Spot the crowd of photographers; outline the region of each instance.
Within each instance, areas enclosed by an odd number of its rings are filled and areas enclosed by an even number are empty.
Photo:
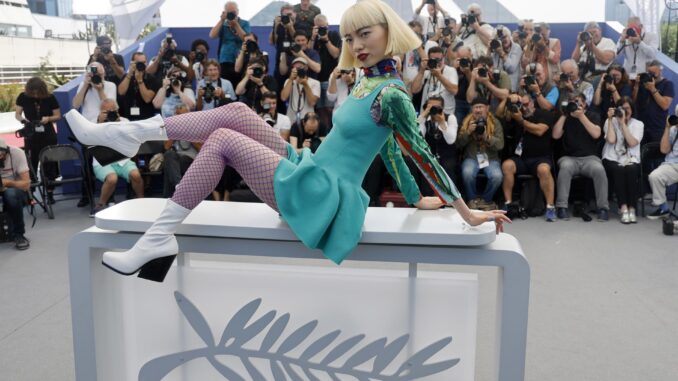
[[[484,23],[481,6],[474,4],[456,21],[434,0],[422,0],[408,26],[423,40],[420,48],[395,58],[419,115],[420,132],[473,209],[504,208],[514,215],[541,214],[548,221],[569,218],[570,191],[573,179],[583,177],[592,179],[598,220],[609,220],[609,199],[616,200],[622,224],[637,222],[636,205],[641,194],[641,164],[645,170],[657,209],[648,216],[656,219],[669,213],[665,192],[668,185],[678,182],[678,148],[676,144],[678,117],[668,115],[674,92],[673,83],[662,77],[662,64],[656,60],[657,38],[644,30],[639,18],[630,18],[617,43],[603,36],[599,24],[590,21],[576,37],[576,45],[571,54],[562,51],[560,40],[551,36],[550,25],[523,19],[516,30]],[[337,67],[343,38],[328,26],[327,18],[308,0],[302,0],[298,5],[283,4],[267,38],[275,50],[270,54],[260,49],[259,36],[252,32],[249,22],[239,17],[238,3],[230,0],[208,36],[220,41],[212,55],[207,41],[199,39],[181,48],[169,33],[153,58],[137,51],[126,68],[121,56],[112,52],[110,37],[99,37],[72,105],[88,119],[99,122],[142,119],[210,109],[237,101],[247,104],[296,149],[316,150],[332,127],[332,113],[341,105],[362,75],[359,70]],[[35,168],[40,148],[57,142],[53,125],[60,117],[58,103],[38,78],[30,80],[17,102],[16,118],[27,126],[23,129],[30,164]],[[102,184],[95,212],[108,206],[120,177],[127,181],[138,198],[149,188],[141,174],[149,169],[145,161],[126,160],[105,166],[92,162],[92,173]],[[163,168],[163,196],[169,197],[201,147],[196,142],[170,141],[158,148],[156,160]],[[378,156],[363,183],[373,205],[379,205],[387,174]],[[26,188],[19,181],[26,167],[3,160],[10,152],[0,147],[4,188]],[[227,201],[233,190],[245,186],[235,171],[227,169],[212,198]],[[641,163],[641,146],[656,143],[665,160]],[[22,220],[12,224],[18,247],[27,248]],[[434,195],[426,182],[419,179],[422,195]],[[57,168],[48,169],[47,176],[58,177]],[[14,204],[5,190],[6,209]],[[86,206],[89,200],[84,196],[77,206]],[[47,202],[55,202],[49,189]]]

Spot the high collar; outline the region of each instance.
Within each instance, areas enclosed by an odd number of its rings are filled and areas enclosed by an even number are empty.
[[[363,73],[366,77],[391,76],[399,78],[400,76],[396,68],[396,62],[391,58],[386,58],[379,62],[375,65],[367,68],[362,68]]]

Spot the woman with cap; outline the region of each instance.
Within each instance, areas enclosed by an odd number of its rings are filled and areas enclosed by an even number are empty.
[[[295,234],[307,247],[320,249],[326,257],[338,264],[352,252],[360,238],[369,198],[361,187],[364,174],[378,152],[409,203],[421,209],[436,209],[446,205],[454,206],[466,222],[473,226],[494,220],[497,232],[503,231],[503,224],[510,221],[502,211],[470,211],[455,186],[433,156],[419,133],[413,105],[391,57],[416,48],[422,43],[393,10],[381,0],[364,0],[353,5],[344,13],[340,28],[344,41],[339,67],[362,67],[363,76],[353,89],[351,95],[334,116],[335,126],[314,155],[306,149],[299,154],[245,104],[235,103],[205,112],[187,114],[163,120],[159,117],[123,125],[93,126],[73,111],[66,116],[76,136],[85,144],[105,144],[126,155],[134,155],[140,141],[174,139],[206,142],[158,219],[137,243],[128,252],[108,252],[104,254],[103,264],[120,273],[131,275],[149,262],[158,266],[156,281],[163,279],[179,249],[174,234],[177,226],[204,198],[214,187],[225,165],[235,167],[260,199],[279,212]],[[422,197],[401,153],[401,147],[408,152],[431,185],[438,197]],[[305,206],[310,203],[315,207],[311,210]]]

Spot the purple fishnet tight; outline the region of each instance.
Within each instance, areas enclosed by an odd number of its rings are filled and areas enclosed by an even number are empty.
[[[220,128],[210,134],[193,162],[177,186],[172,200],[185,208],[193,209],[216,187],[227,165],[235,169],[258,197],[269,206],[277,211],[277,207],[273,187],[274,174],[278,164],[283,158],[281,154],[252,138],[234,130],[226,128]],[[194,137],[173,135],[169,138],[195,141]],[[266,129],[275,132],[264,122]]]
[[[166,131],[169,139],[196,142],[205,142],[215,130],[222,128],[226,128],[247,136],[269,148],[278,154],[287,157],[287,144],[276,131],[244,103],[235,102],[211,110],[175,115],[164,120]]]

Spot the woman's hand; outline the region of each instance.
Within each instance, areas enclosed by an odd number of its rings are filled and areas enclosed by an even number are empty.
[[[512,221],[506,216],[506,212],[502,210],[482,211],[476,210],[472,210],[466,222],[472,226],[476,226],[486,222],[490,222],[494,221],[496,226],[496,230],[497,234],[504,231],[503,223],[511,223]]]
[[[422,197],[418,202],[414,204],[418,209],[427,210],[433,210],[441,208],[444,204],[438,197]]]

